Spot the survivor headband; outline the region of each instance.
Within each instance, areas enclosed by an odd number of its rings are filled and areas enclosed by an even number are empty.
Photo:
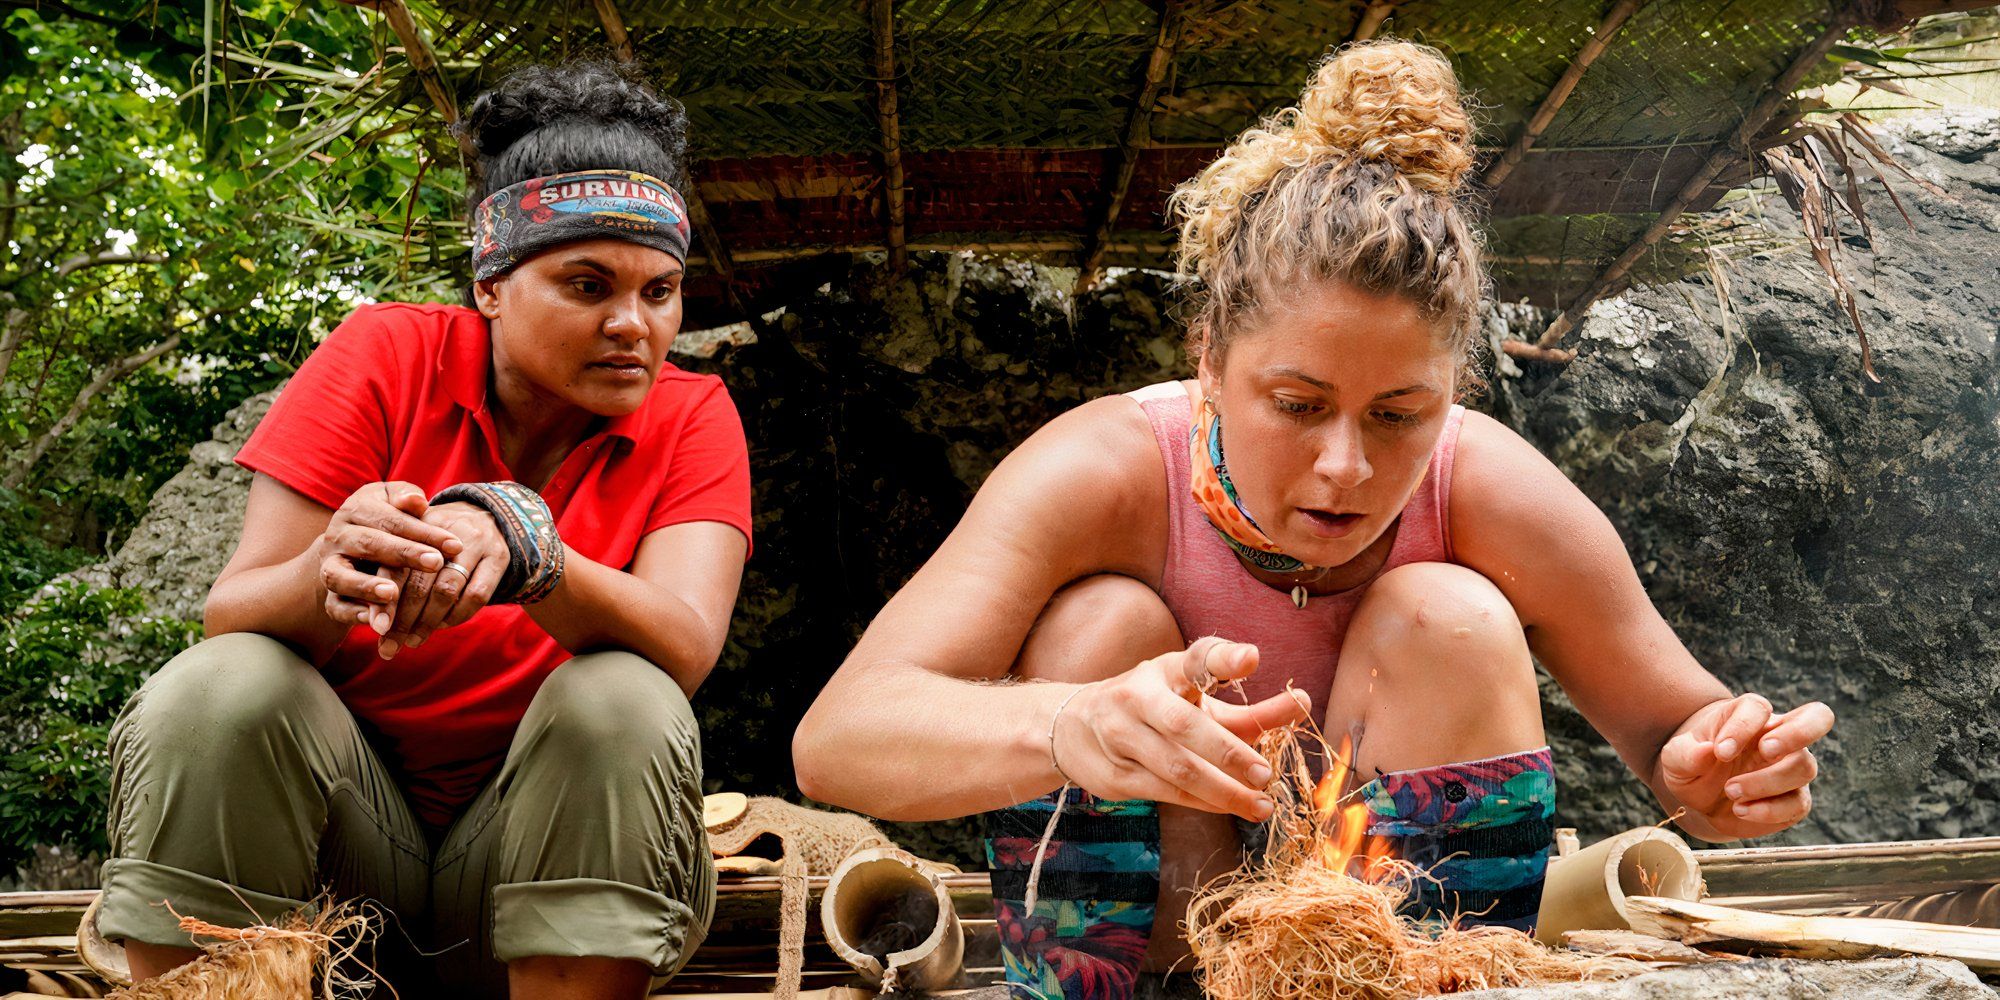
[[[661,250],[684,262],[690,242],[687,211],[682,197],[666,183],[645,173],[611,170],[590,170],[528,179],[493,193],[476,207],[473,218],[474,277],[481,281],[504,272],[539,251],[566,242],[604,238],[622,239]]]

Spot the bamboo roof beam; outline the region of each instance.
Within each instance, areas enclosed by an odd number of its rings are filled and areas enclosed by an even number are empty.
[[[1568,332],[1577,326],[1593,303],[1626,280],[1633,267],[1659,241],[1730,163],[1747,155],[1752,141],[1763,126],[1770,122],[1802,80],[1860,20],[1854,3],[1834,12],[1831,21],[1765,89],[1760,99],[1742,118],[1728,137],[1714,146],[1705,161],[1686,181],[1643,233],[1598,275],[1592,284],[1563,310],[1532,346],[1546,351],[1556,348]],[[1522,356],[1517,349],[1502,345],[1511,355]]]
[[[1379,33],[1382,25],[1393,11],[1397,4],[1391,0],[1371,0],[1364,7],[1349,41],[1358,42],[1371,40]]]
[[[739,314],[747,312],[737,289],[734,261],[713,222],[690,170],[685,200],[691,226],[706,252],[706,262],[724,282],[724,294],[732,310]],[[592,0],[596,15],[605,32],[607,43],[617,61],[622,65],[630,66],[636,64],[636,54],[621,16],[612,0]]]
[[[893,0],[869,0],[876,93],[876,107],[881,136],[884,177],[885,231],[891,272],[900,274],[906,265],[904,172],[902,163],[894,48]]]
[[[1496,188],[1505,181],[1545,132],[1591,65],[1603,53],[1622,26],[1647,0],[1617,0],[1536,108],[1523,128],[1500,157],[1486,173],[1484,180],[1487,188]]]
[[[1085,242],[1074,294],[1081,295],[1095,285],[1100,276],[1105,244],[1117,224],[1129,191],[1137,160],[1137,152],[1149,136],[1151,116],[1172,65],[1179,42],[1185,0],[1167,0],[1160,12],[1157,38],[1148,59],[1141,85],[1116,152],[1103,210]]]
[[[622,64],[632,64],[635,60],[635,54],[629,35],[621,17],[612,0],[592,0],[596,14],[605,32],[607,43],[617,61]]]

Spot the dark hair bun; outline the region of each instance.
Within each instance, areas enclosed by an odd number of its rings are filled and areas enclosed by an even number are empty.
[[[679,186],[685,168],[687,120],[680,102],[655,94],[649,87],[609,62],[595,61],[553,66],[528,66],[509,75],[496,87],[478,96],[454,131],[468,140],[478,155],[474,203],[497,190],[533,177],[589,169],[639,170]]]

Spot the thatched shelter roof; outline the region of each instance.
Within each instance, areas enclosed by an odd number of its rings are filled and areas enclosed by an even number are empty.
[[[438,0],[447,22],[431,41],[447,63],[456,51],[484,50],[481,79],[452,81],[466,94],[518,62],[608,53],[637,61],[661,89],[686,103],[696,152],[697,267],[743,289],[759,267],[834,251],[987,248],[1094,266],[1163,264],[1171,243],[1163,213],[1165,195],[1257,117],[1294,100],[1313,61],[1341,42],[1388,32],[1444,50],[1483,107],[1493,264],[1501,293],[1569,306],[1646,269],[1641,263],[1682,212],[1702,209],[1751,172],[1751,148],[1799,117],[1787,96],[1839,73],[1826,54],[1858,27],[1894,27],[1926,12],[1983,5],[1962,0],[1409,0],[1365,3],[1294,0],[609,0],[553,6],[528,0]],[[735,297],[714,278],[693,291]]]

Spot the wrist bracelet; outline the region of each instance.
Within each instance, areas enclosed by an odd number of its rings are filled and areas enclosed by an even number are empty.
[[[478,507],[492,516],[508,548],[509,564],[489,604],[531,605],[545,598],[562,578],[565,548],[558,534],[554,516],[544,500],[534,491],[519,483],[506,481],[487,483],[468,483],[451,486],[431,498],[430,503],[466,502]]]
[[[1056,755],[1056,729],[1060,718],[1070,702],[1089,685],[1085,684],[1078,687],[1062,700],[1052,718],[1048,736],[1049,752],[1052,765],[1066,782],[1073,785],[1075,783],[1061,766]]]

